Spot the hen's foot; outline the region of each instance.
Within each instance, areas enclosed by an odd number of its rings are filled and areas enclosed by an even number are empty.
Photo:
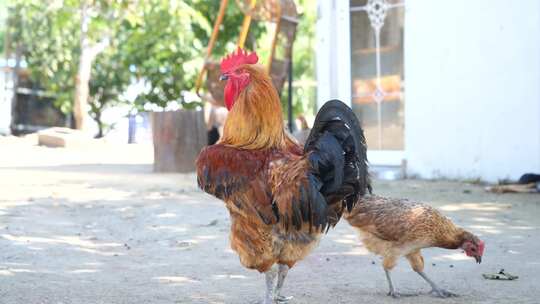
[[[402,295],[398,292],[394,290],[388,292],[388,296],[390,296],[396,299],[400,298],[401,296]]]
[[[457,297],[458,295],[456,294],[443,289],[432,289],[430,292],[430,294],[436,297],[442,298]]]
[[[393,297],[394,298],[414,297],[418,296],[421,294],[419,293],[403,293],[395,291],[393,292],[389,292],[388,295]]]

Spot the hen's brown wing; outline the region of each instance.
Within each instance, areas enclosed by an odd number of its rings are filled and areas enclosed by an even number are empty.
[[[427,205],[400,199],[387,198],[373,195],[361,198],[351,212],[346,215],[346,219],[352,226],[375,235],[382,240],[391,241],[406,241],[412,238],[418,237],[418,231],[429,231],[433,228],[435,220],[440,220],[442,216],[434,209]]]

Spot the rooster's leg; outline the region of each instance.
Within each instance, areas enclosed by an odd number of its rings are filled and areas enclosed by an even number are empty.
[[[458,296],[455,294],[440,288],[430,279],[428,277],[423,271],[417,271],[418,274],[428,283],[429,283],[432,288],[431,292],[430,293],[438,297],[442,298],[453,297]]]
[[[281,295],[281,290],[288,272],[289,268],[287,265],[283,264],[279,264],[278,277],[276,291],[275,296],[275,300],[279,303],[285,303],[289,301],[293,297],[288,297]]]
[[[386,276],[389,286],[389,291],[388,295],[393,297],[395,298],[399,298],[400,296],[398,292],[395,289],[393,285],[392,278],[391,280],[390,270],[386,269],[385,270]]]
[[[275,286],[275,281],[277,274],[277,270],[275,266],[272,266],[270,269],[265,272],[266,289],[265,296],[263,302],[263,304],[272,304],[274,303],[273,298]]]

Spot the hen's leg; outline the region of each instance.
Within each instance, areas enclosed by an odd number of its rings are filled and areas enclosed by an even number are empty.
[[[420,249],[414,252],[407,255],[406,257],[409,261],[410,264],[414,271],[418,273],[432,288],[430,293],[436,296],[443,298],[452,297],[457,295],[440,288],[431,280],[427,276],[423,271],[424,269],[424,261],[423,257],[420,252]]]
[[[279,264],[278,273],[277,288],[276,286],[275,300],[280,303],[285,303],[289,301],[293,297],[288,297],[281,295],[281,290],[282,288],[289,269],[288,265],[283,264]]]
[[[385,269],[386,276],[389,286],[389,290],[388,295],[393,297],[395,298],[399,298],[400,296],[395,289],[393,285],[392,278],[391,280],[390,270]]]
[[[389,291],[388,295],[393,297],[395,298],[399,298],[400,296],[399,294],[394,287],[391,277],[390,272],[392,268],[396,265],[396,260],[398,259],[392,256],[385,256],[383,260],[383,265],[388,283],[389,285]]]
[[[275,265],[265,272],[266,289],[265,296],[263,302],[263,304],[272,304],[274,303],[273,299],[274,297],[275,281],[277,274],[277,270]]]
[[[429,292],[434,295],[441,298],[455,297],[458,295],[443,289],[439,288],[432,280],[428,278],[426,274],[422,271],[417,271],[418,274],[428,283],[429,283],[432,288],[433,289]]]

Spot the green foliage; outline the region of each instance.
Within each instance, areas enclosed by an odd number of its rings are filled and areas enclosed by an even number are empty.
[[[139,1],[117,0],[88,0],[92,11],[87,33],[91,43],[97,43],[106,36],[110,38],[110,46],[97,56],[92,67],[90,86],[90,115],[100,124],[101,112],[108,107],[128,102],[119,98],[132,81],[143,81],[146,90],[136,98],[134,107],[143,110],[148,103],[165,108],[169,102],[177,102],[188,108],[199,105],[184,102],[182,93],[193,90],[196,77],[202,65],[215,19],[219,10],[220,1],[194,0],[151,0]],[[65,112],[72,111],[75,83],[81,51],[81,4],[82,0],[19,0],[12,4],[8,4],[9,14],[8,31],[13,50],[19,44],[23,49],[23,54],[34,81],[56,98],[55,105]],[[299,7],[304,9],[294,48],[294,80],[312,80],[314,72],[314,51],[315,0],[299,0]],[[233,0],[229,4],[213,53],[212,60],[217,60],[235,48],[244,16]],[[266,23],[253,21],[246,43],[247,49],[256,49],[264,56],[270,44],[262,39],[266,30]],[[295,86],[295,113],[309,112],[314,102],[314,89]]]
[[[70,111],[73,97],[73,87],[77,66],[79,50],[78,46],[79,20],[78,16],[70,12],[76,8],[66,3],[64,7],[52,7],[40,1],[19,1],[9,8],[9,28],[10,40],[14,45],[9,47],[16,50],[18,42],[23,50],[23,56],[26,61],[31,73],[32,79],[48,92],[56,96],[55,105],[65,112]]]
[[[300,0],[297,5],[302,9],[301,13],[300,22],[297,33],[294,48],[293,75],[293,80],[299,84],[294,87],[294,101],[293,105],[295,113],[313,114],[316,110],[316,96],[315,73],[315,51],[316,43],[315,39],[316,9],[316,0]]]
[[[167,103],[173,101],[182,102],[181,92],[192,89],[197,70],[202,64],[203,45],[197,38],[194,31],[194,24],[198,25],[197,30],[204,32],[211,31],[211,26],[201,14],[182,1],[173,2],[160,0],[142,1],[134,18],[124,23],[122,30],[127,33],[126,40],[120,44],[120,50],[125,56],[125,68],[130,70],[137,79],[143,79],[148,90],[137,97],[136,104],[140,109],[148,102],[165,108]]]
[[[177,102],[182,104],[184,108],[194,108],[200,103],[186,103],[183,98],[183,92],[193,90],[196,78],[202,66],[215,19],[219,10],[220,1],[193,0],[179,1],[149,0],[140,4],[136,18],[123,24],[123,30],[129,34],[125,42],[121,44],[121,52],[126,54],[126,68],[130,69],[137,78],[144,80],[147,90],[136,98],[135,105],[138,109],[143,109],[148,104],[166,107],[169,102]],[[243,18],[241,11],[233,4],[228,4],[226,16],[214,48],[214,58],[219,58],[234,48]],[[253,23],[247,43],[253,42],[264,30],[263,26]]]
[[[56,1],[20,0],[9,6],[9,18],[8,25],[12,50],[19,44],[23,49],[23,56],[30,70],[32,80],[38,84],[49,93],[55,96],[55,105],[63,111],[68,112],[72,110],[75,82],[81,51],[81,1],[76,0]],[[88,25],[88,36],[91,43],[98,43],[104,36],[115,34],[121,19],[120,14],[123,10],[129,12],[124,1],[118,0],[90,1],[90,21]]]
[[[98,57],[92,67],[92,77],[89,83],[90,96],[89,101],[90,109],[89,114],[97,122],[99,130],[96,137],[102,137],[112,126],[106,124],[102,119],[102,112],[108,108],[127,103],[127,101],[121,99],[121,95],[126,90],[131,78],[129,71],[123,67],[123,54],[119,52],[115,51],[116,45],[114,45]]]
[[[118,29],[125,17],[130,15],[133,9],[126,0],[98,0],[90,1],[80,0],[50,1],[28,0],[21,0],[9,5],[8,33],[10,37],[10,49],[22,49],[22,54],[31,74],[31,79],[50,95],[55,97],[54,105],[66,113],[72,111],[75,91],[75,86],[81,52],[81,35],[83,7],[82,3],[86,3],[88,18],[87,43],[89,48],[106,38],[110,40],[113,47],[117,39]],[[106,108],[108,103],[118,102],[118,96],[130,82],[130,78],[120,68],[121,58],[111,46],[103,55],[97,57],[97,66],[93,67],[89,102],[91,115],[99,125],[101,134],[102,126],[100,119],[102,110]],[[118,75],[110,75],[111,71]]]
[[[7,8],[6,4],[2,1],[0,1],[0,52],[0,56],[3,56],[4,50],[5,37],[7,36],[5,34],[6,30],[6,26],[7,20],[6,22]]]
[[[315,38],[316,10],[316,0],[296,0],[299,13],[299,23],[293,48],[293,117],[300,115],[313,115],[316,111],[316,93],[315,70]],[[287,85],[285,85],[283,90],[282,99],[282,105],[284,109],[285,119],[287,116]]]
[[[244,17],[242,12],[233,0],[230,0],[227,9],[212,53],[215,60],[219,60],[223,56],[232,51],[235,50],[237,41],[239,36]],[[201,14],[213,28],[214,23],[217,17],[221,1],[195,0],[186,0],[195,10],[200,12]],[[246,47],[251,50],[257,49],[257,42],[261,36],[266,30],[265,23],[252,20],[246,41]],[[206,48],[209,42],[211,30],[202,29],[199,24],[193,24],[193,30],[202,45]],[[205,54],[201,53],[202,57]]]

